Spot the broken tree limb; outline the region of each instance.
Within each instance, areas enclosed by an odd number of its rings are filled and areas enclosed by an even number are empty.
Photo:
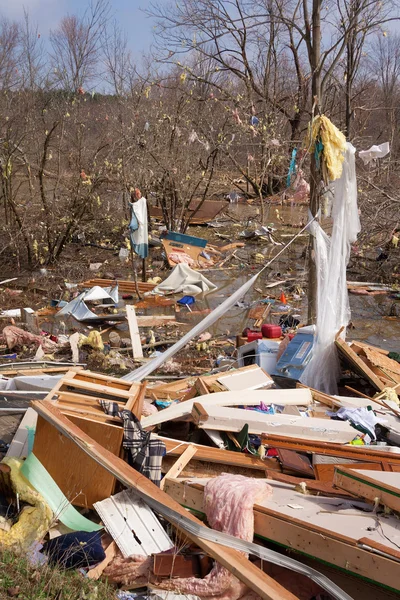
[[[179,503],[173,500],[144,476],[132,468],[123,460],[115,456],[92,439],[57,410],[50,402],[44,401],[33,402],[33,407],[38,414],[54,426],[58,431],[71,440],[98,464],[114,475],[122,484],[129,488],[133,488],[145,502],[155,499],[174,512],[176,517],[182,516],[196,524],[203,525],[200,521],[181,507]],[[294,595],[286,590],[237,551],[189,532],[178,524],[175,524],[176,528],[195,543],[254,591],[264,600],[298,600]],[[172,523],[172,518],[167,517]]]

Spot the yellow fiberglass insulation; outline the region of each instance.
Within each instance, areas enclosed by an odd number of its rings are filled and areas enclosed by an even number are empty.
[[[0,529],[0,548],[5,549],[11,549],[15,551],[26,551],[31,546],[33,542],[41,540],[47,532],[53,519],[53,512],[42,497],[30,484],[20,472],[20,468],[23,461],[11,457],[9,458],[4,458],[2,462],[11,468],[11,479],[14,491],[19,494],[19,498],[20,502],[25,502],[31,505],[24,507],[19,515],[18,520],[9,531],[4,531]]]
[[[100,350],[100,351],[104,349],[104,344],[101,335],[98,331],[94,330],[92,330],[87,337],[82,335],[80,339],[78,344],[81,348],[81,346],[86,345],[90,346],[95,350]]]
[[[322,159],[324,160],[328,178],[332,181],[339,179],[342,173],[342,167],[344,159],[344,153],[346,146],[346,137],[325,115],[315,116],[311,124],[311,141],[313,150],[316,139],[320,136],[323,146],[323,152]]]

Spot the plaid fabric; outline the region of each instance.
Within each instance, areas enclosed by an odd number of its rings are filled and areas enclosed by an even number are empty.
[[[107,415],[114,416],[119,416],[123,422],[124,434],[123,447],[130,452],[133,467],[148,478],[159,487],[161,479],[161,468],[162,458],[166,453],[166,447],[163,441],[150,439],[150,433],[143,430],[139,421],[131,411],[127,410],[120,410],[117,403],[110,401],[100,400],[100,405]]]

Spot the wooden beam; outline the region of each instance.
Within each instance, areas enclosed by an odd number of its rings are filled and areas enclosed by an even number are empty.
[[[132,348],[133,358],[143,358],[143,352],[140,337],[136,315],[134,305],[126,305],[126,311],[128,322],[130,335],[132,344]]]
[[[114,475],[124,486],[134,488],[143,494],[157,500],[180,515],[189,518],[194,522],[201,524],[203,523],[190,514],[144,476],[132,468],[123,460],[115,456],[84,433],[75,425],[60,413],[51,403],[43,401],[37,401],[32,404],[37,413],[49,422],[65,436],[71,440],[98,464]],[[179,525],[175,525],[179,531],[198,545],[206,552],[237,577],[264,600],[298,600],[293,594],[289,592],[247,559],[240,552],[205,539],[181,529]]]
[[[190,461],[192,457],[196,454],[197,450],[195,446],[191,444],[185,450],[182,455],[178,458],[174,464],[165,475],[163,480],[162,480],[160,485],[161,489],[164,489],[166,479],[173,478],[177,478],[185,467]]]
[[[400,465],[400,455],[391,452],[374,450],[372,447],[366,449],[362,446],[341,445],[325,442],[301,440],[292,437],[282,438],[281,436],[270,434],[262,435],[262,443],[270,447],[291,449],[300,452],[305,452],[351,459],[362,462],[380,463],[384,461],[390,464]]]

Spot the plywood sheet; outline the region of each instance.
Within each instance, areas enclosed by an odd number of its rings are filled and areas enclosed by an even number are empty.
[[[109,497],[114,491],[116,481],[114,476],[98,465],[70,440],[57,431],[51,424],[39,417],[37,423],[33,452],[72,504],[83,507],[92,507],[93,503]],[[92,438],[97,441],[116,456],[120,456],[123,436],[123,428],[115,425],[92,421],[78,416],[69,416],[68,418]]]

